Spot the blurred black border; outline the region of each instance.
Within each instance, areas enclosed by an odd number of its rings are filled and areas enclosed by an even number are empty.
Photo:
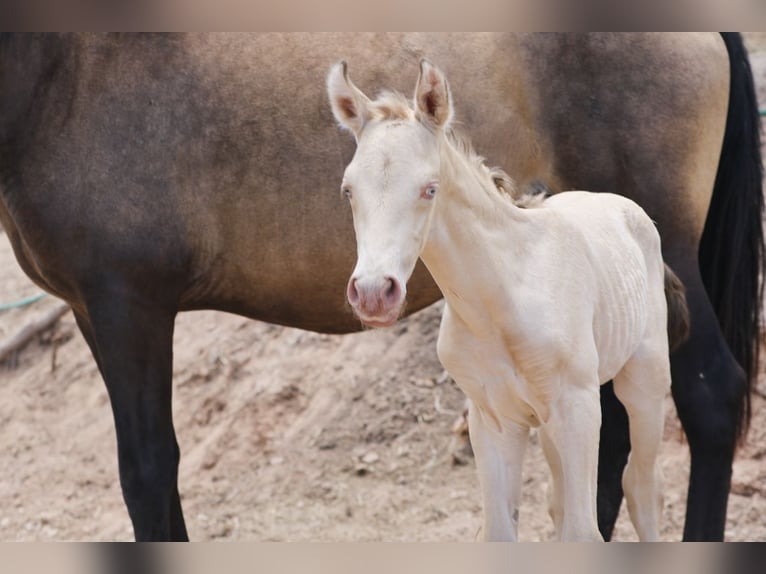
[[[0,543],[0,574],[236,574],[240,572],[336,574],[388,573],[449,574],[453,572],[541,574],[564,572],[568,574],[753,574],[766,572],[766,546],[762,543],[699,544],[620,544],[599,545],[542,543],[510,545],[500,544],[273,544],[245,543],[135,544]],[[0,0],[0,21],[5,29],[23,31],[59,31],[63,30],[114,31],[245,30],[258,31],[363,30],[543,30],[610,28],[629,30],[648,28],[657,30],[766,28],[766,2],[759,0],[630,2],[543,0],[528,2],[513,0],[473,0],[464,4],[441,1],[389,0],[385,2],[281,0],[277,2],[237,0],[106,0]]]
[[[502,31],[614,29],[630,31],[651,29],[655,31],[763,29],[766,22],[766,3],[761,0],[577,0],[473,0],[466,2],[443,0],[325,0],[319,1],[302,0],[0,0],[0,20],[4,28],[19,31],[358,31]]]
[[[396,543],[204,543],[180,544],[176,543],[10,544],[0,544],[0,570],[5,574],[235,574],[243,573],[284,574],[464,574],[555,574],[761,574],[766,563],[766,546],[762,543],[626,543],[592,544],[525,543],[513,544],[424,543],[418,544]]]

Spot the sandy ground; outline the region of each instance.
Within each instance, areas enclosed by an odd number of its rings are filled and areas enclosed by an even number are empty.
[[[456,465],[451,455],[454,437],[451,427],[463,405],[462,395],[440,366],[434,351],[440,313],[439,304],[385,330],[342,336],[327,336],[278,327],[216,312],[185,313],[179,317],[175,335],[174,412],[181,451],[180,486],[190,537],[195,540],[326,541],[396,540],[409,541],[473,541],[480,524],[478,486],[472,459]],[[105,388],[70,313],[14,357],[0,365],[0,540],[130,540],[132,531],[119,488],[113,423]],[[727,540],[766,540],[766,405],[763,397],[766,386],[762,380],[754,400],[754,418],[748,444],[738,452],[726,533]],[[681,539],[689,456],[670,398],[661,463],[665,479],[664,540]],[[521,540],[549,540],[554,533],[544,505],[548,473],[537,439],[533,434],[525,465],[524,499],[520,515]],[[13,301],[38,292],[18,268],[5,235],[0,231],[0,302]],[[0,341],[57,304],[50,297],[22,309],[0,312]],[[766,106],[766,33],[748,35],[761,100]],[[622,540],[637,539],[623,508],[615,538]]]

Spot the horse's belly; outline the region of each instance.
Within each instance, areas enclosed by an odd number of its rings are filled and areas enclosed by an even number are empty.
[[[626,270],[616,281],[612,289],[606,289],[596,309],[593,327],[594,338],[599,359],[598,373],[600,382],[604,383],[614,377],[633,354],[645,335],[648,316],[648,287],[643,262]]]

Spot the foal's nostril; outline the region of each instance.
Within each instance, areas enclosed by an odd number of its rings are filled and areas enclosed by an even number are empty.
[[[398,281],[394,277],[386,277],[387,285],[385,289],[384,294],[386,301],[393,303],[397,302],[400,296],[401,292],[401,288]]]
[[[359,300],[359,294],[356,285],[356,278],[352,277],[349,281],[347,288],[347,298],[350,304],[354,305],[358,304]]]

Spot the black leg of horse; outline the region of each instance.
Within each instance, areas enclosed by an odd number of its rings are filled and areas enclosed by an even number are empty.
[[[678,413],[689,443],[691,455],[691,469],[684,534],[683,539],[687,541],[723,541],[733,458],[737,439],[738,410],[743,394],[747,392],[745,374],[734,358],[726,344],[710,304],[699,280],[695,284],[685,280],[687,287],[687,299],[692,318],[690,339],[671,357],[672,379],[672,392]]]
[[[180,455],[173,427],[171,403],[172,387],[172,339],[175,313],[142,301],[100,296],[87,301],[88,317],[77,314],[78,324],[96,359],[107,387],[114,415],[117,439],[120,477],[123,493],[133,525],[136,540],[188,540],[177,487],[177,471]]]
[[[622,480],[623,471],[626,465],[630,448],[629,428],[627,412],[615,395],[611,381],[601,387],[602,426],[600,434],[597,499],[597,515],[599,529],[605,541],[610,541],[619,512],[623,497]]]

